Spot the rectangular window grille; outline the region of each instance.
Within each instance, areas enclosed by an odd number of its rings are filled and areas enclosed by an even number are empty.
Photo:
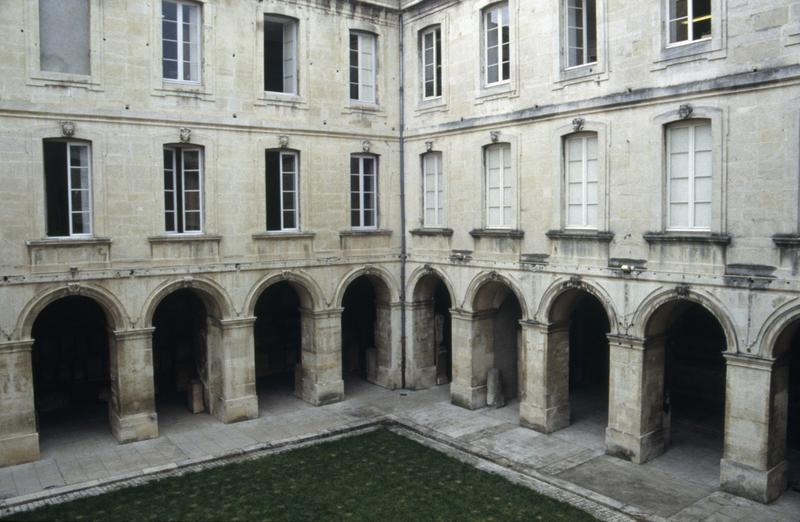
[[[44,145],[44,158],[47,236],[54,237],[85,236],[91,235],[92,208],[90,150],[89,144],[69,141],[45,140]]]
[[[350,99],[356,101],[375,103],[375,70],[376,36],[371,34],[358,32],[351,32],[349,49],[350,61]]]
[[[298,230],[298,154],[294,152],[270,150],[266,152],[267,224],[267,231],[289,231]]]
[[[264,22],[264,63],[265,91],[292,94],[297,94],[296,50],[297,22],[286,18],[267,16]]]
[[[598,170],[597,137],[593,135],[571,137],[565,141],[566,149],[566,183],[567,227],[576,228],[596,228],[598,211]]]
[[[510,33],[508,4],[502,2],[485,10],[484,15],[485,63],[485,80],[487,86],[510,80]]]
[[[374,156],[356,155],[351,155],[351,227],[356,228],[377,228],[377,160]]]
[[[164,79],[191,82],[200,82],[200,63],[201,43],[200,38],[201,18],[200,5],[181,1],[174,1],[162,0],[162,73]]]
[[[441,43],[441,29],[437,27],[424,31],[421,37],[422,48],[423,76],[423,98],[428,99],[439,97],[442,95],[442,77],[441,60],[442,56]]]
[[[597,62],[596,0],[567,0],[566,18],[567,48],[568,67],[574,67]]]
[[[443,186],[442,159],[441,153],[431,152],[423,156],[423,183],[424,205],[424,225],[427,227],[440,227],[444,225],[443,199]]]
[[[669,44],[687,43],[712,37],[712,17],[711,0],[668,0],[668,6]]]
[[[165,232],[170,233],[202,233],[203,197],[203,157],[201,148],[175,147],[164,147],[164,206]]]
[[[513,221],[513,191],[511,163],[511,149],[509,144],[498,144],[489,146],[485,150],[486,203],[487,215],[487,228],[511,228]]]
[[[667,131],[668,207],[668,226],[672,229],[684,230],[688,229],[711,230],[712,178],[712,140],[710,123],[701,121],[671,125]]]

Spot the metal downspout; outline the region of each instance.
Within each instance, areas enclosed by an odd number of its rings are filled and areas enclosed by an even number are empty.
[[[401,234],[400,277],[401,331],[401,387],[406,389],[406,366],[407,358],[406,353],[407,347],[406,324],[407,320],[406,313],[406,263],[407,253],[406,230],[405,186],[405,152],[404,133],[405,117],[404,110],[405,106],[404,99],[404,25],[402,7],[399,16],[399,138],[399,163],[400,185],[400,230]]]

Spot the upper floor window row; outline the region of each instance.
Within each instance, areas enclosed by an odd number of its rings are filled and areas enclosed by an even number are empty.
[[[509,7],[506,2],[492,5],[483,12],[484,28],[484,66],[485,84],[489,86],[509,81],[511,74],[511,53]]]
[[[188,2],[163,0],[162,5],[162,67],[164,79],[191,82],[200,82],[201,46],[201,9],[199,5]]]
[[[681,44],[711,38],[712,34],[712,13],[711,0],[668,0],[668,8],[669,44]]]

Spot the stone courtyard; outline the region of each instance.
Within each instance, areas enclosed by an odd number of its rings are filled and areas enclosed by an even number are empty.
[[[192,414],[178,405],[160,424],[160,438],[118,446],[101,416],[94,422],[84,418],[55,432],[42,434],[41,461],[0,469],[0,514],[14,511],[27,503],[64,500],[81,494],[95,494],[119,480],[146,480],[173,469],[196,466],[219,459],[223,462],[272,445],[301,443],[389,422],[401,432],[490,471],[496,472],[586,510],[603,520],[797,520],[800,509],[800,493],[789,491],[773,504],[764,505],[719,491],[720,433],[699,431],[690,424],[675,427],[671,450],[642,466],[604,455],[604,420],[591,400],[577,401],[585,407],[574,411],[573,425],[549,436],[519,426],[518,401],[514,401],[502,408],[468,411],[451,404],[448,384],[423,391],[392,391],[356,379],[347,383],[345,401],[317,408],[293,396],[286,387],[263,391],[259,398],[262,410],[258,419],[227,425],[206,414]]]

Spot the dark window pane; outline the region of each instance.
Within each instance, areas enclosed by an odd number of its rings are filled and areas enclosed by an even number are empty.
[[[67,168],[67,161],[66,144],[62,142],[44,141],[44,164],[47,229],[47,236],[65,236],[69,235]]]
[[[177,3],[166,1],[162,1],[162,16],[167,19],[172,20],[177,20]]]
[[[271,21],[265,21],[264,52],[264,65],[265,91],[276,92],[283,92],[283,24]]]
[[[359,159],[356,157],[351,157],[350,168],[350,170],[351,174],[358,173],[359,171]]]
[[[266,151],[266,198],[267,220],[267,230],[280,230],[280,215],[281,211],[280,202],[280,172],[279,168],[280,154],[278,151]]]
[[[351,211],[351,226],[355,227],[360,226],[360,219],[359,212],[358,210],[355,210]]]
[[[293,212],[284,212],[284,228],[296,228],[295,219],[295,213]]]

